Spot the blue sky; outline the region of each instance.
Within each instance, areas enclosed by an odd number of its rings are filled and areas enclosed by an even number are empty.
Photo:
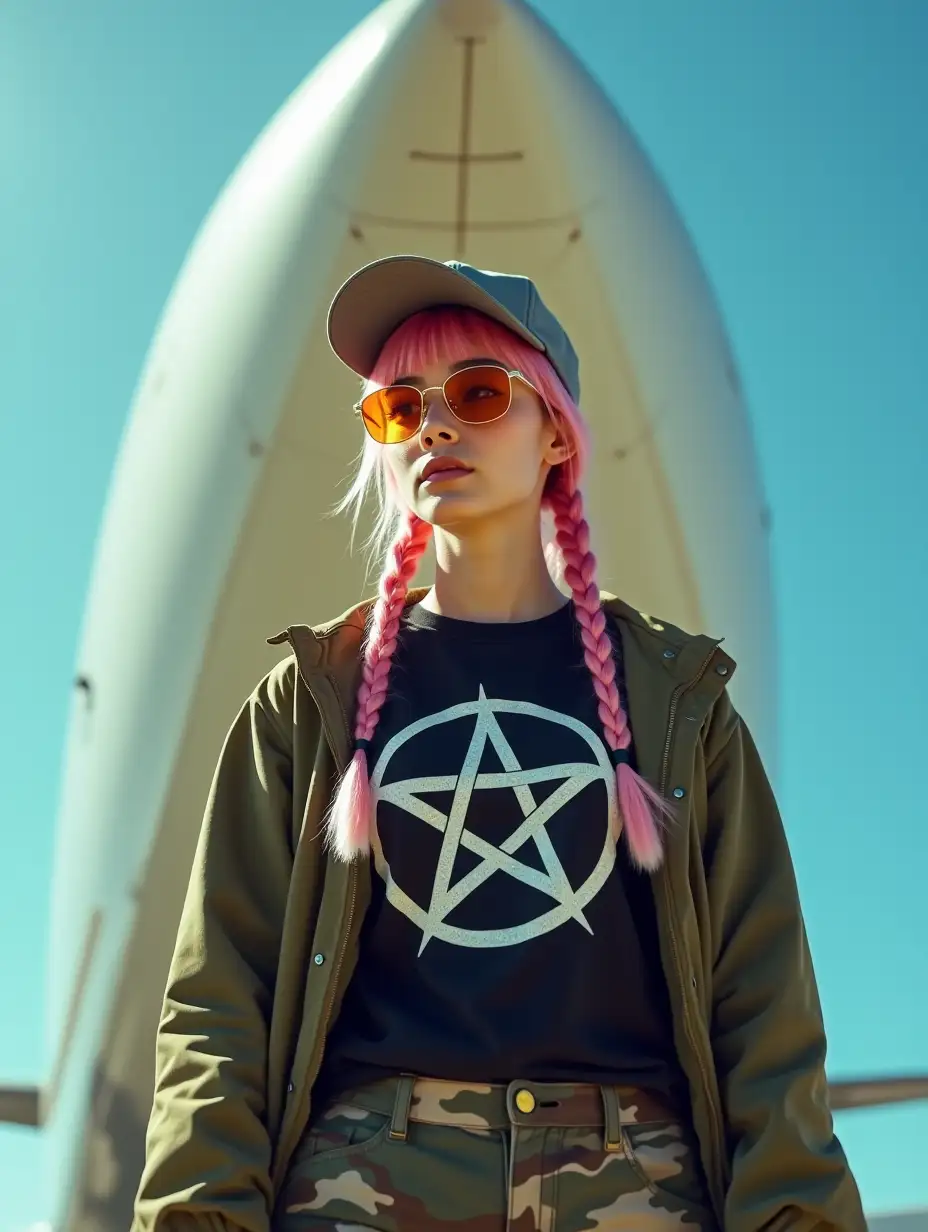
[[[748,395],[770,505],[782,664],[782,770],[778,791],[793,849],[826,1013],[833,1076],[928,1067],[928,897],[921,615],[928,605],[928,538],[923,471],[928,435],[925,404],[926,234],[928,7],[920,0],[634,0],[537,0],[536,6],[580,55],[631,122],[676,200],[717,291]],[[0,1079],[30,1081],[45,1076],[51,1050],[43,1027],[49,890],[65,724],[84,601],[108,483],[135,384],[157,320],[192,238],[224,182],[272,113],[326,51],[374,6],[365,0],[326,5],[285,0],[132,0],[7,0],[0,10],[0,510],[6,703],[0,715],[0,961],[5,993],[0,1021]],[[871,1210],[928,1202],[928,1107],[842,1115],[838,1128]],[[0,1232],[19,1232],[46,1215],[41,1140],[31,1132],[0,1128]]]

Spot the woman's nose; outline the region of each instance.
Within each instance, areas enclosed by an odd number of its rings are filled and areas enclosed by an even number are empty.
[[[425,405],[419,436],[423,448],[432,448],[438,442],[446,443],[457,441],[459,437],[454,418],[449,409],[442,393],[442,391],[427,391],[424,396]]]

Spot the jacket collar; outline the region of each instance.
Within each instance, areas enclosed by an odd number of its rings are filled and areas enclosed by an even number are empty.
[[[659,784],[669,715],[682,696],[686,695],[686,720],[701,721],[737,669],[734,660],[720,649],[720,640],[703,635],[691,635],[670,624],[638,611],[616,596],[601,591],[604,610],[613,617],[621,638],[631,723],[640,770],[652,783]],[[330,735],[341,744],[339,761],[347,762],[350,751],[352,714],[360,676],[360,653],[366,618],[375,600],[367,598],[331,621],[314,626],[293,625],[267,640],[269,644],[291,643],[303,683],[328,713]],[[410,588],[405,604],[419,603],[428,592],[428,587]]]

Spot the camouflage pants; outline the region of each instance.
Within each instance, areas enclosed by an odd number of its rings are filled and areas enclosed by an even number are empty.
[[[277,1203],[274,1232],[359,1232],[370,1228],[388,1232],[662,1232],[672,1229],[717,1232],[718,1224],[710,1213],[692,1135],[656,1094],[623,1087],[515,1082],[506,1087],[406,1077],[382,1080],[347,1092],[316,1114],[291,1164]]]

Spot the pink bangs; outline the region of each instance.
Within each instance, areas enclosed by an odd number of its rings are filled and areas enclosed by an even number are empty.
[[[518,368],[542,395],[559,426],[573,442],[576,452],[570,463],[572,484],[579,485],[589,454],[589,432],[579,410],[546,356],[503,325],[473,309],[447,306],[423,310],[402,322],[384,344],[371,378],[365,385],[365,392],[389,384],[400,374],[438,363],[454,363],[475,356],[493,356],[510,369]]]

